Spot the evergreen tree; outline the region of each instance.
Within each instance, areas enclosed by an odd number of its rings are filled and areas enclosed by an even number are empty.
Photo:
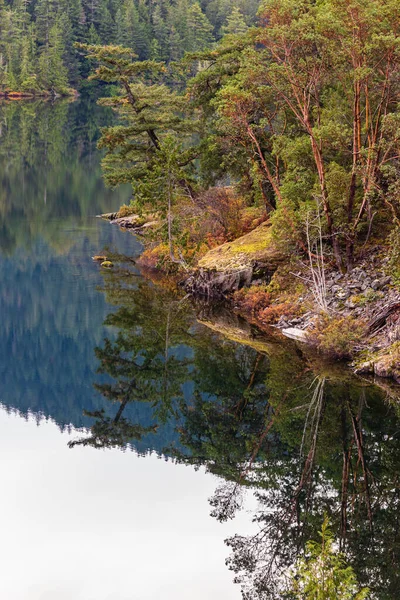
[[[168,42],[169,58],[170,61],[177,61],[182,57],[184,52],[182,39],[179,33],[176,29],[174,25],[171,25],[169,32]]]
[[[329,526],[329,519],[325,516],[320,534],[321,542],[309,541],[306,545],[306,554],[298,563],[289,596],[295,600],[363,600],[367,598],[369,591],[366,587],[360,590],[353,568],[346,564],[345,557],[334,549],[334,539]]]
[[[35,70],[34,60],[35,58],[33,52],[35,48],[33,34],[33,26],[30,26],[31,34],[24,36],[21,42],[21,58],[19,80],[19,86],[22,91],[29,92],[35,92],[38,88],[37,77]]]
[[[54,93],[64,93],[68,85],[67,69],[63,62],[63,54],[65,48],[63,38],[63,32],[59,22],[55,22],[49,31],[48,41],[42,51],[39,61],[39,80],[43,88],[51,91]]]
[[[166,16],[163,12],[160,4],[157,4],[153,12],[152,19],[152,23],[154,35],[155,45],[153,43],[153,48],[157,48],[160,60],[168,60],[170,54],[168,46],[168,34],[169,36],[168,27],[166,21]],[[152,58],[156,58],[153,55]]]
[[[240,35],[246,33],[248,27],[245,21],[242,13],[238,7],[234,6],[232,10],[227,19],[226,24],[222,27],[221,31],[222,35],[231,34],[236,34]]]
[[[39,46],[39,50],[44,47],[48,47],[50,35],[50,30],[54,24],[57,16],[56,4],[55,0],[37,0],[35,8],[37,38]]]
[[[212,26],[202,11],[199,4],[196,2],[188,9],[187,24],[187,32],[185,42],[185,50],[192,51],[202,50],[210,46],[212,42]]]
[[[212,45],[218,36],[221,26],[231,14],[228,30],[244,31],[244,26],[236,12],[232,12],[232,0],[216,0],[199,3],[193,0],[12,0],[0,0],[0,91],[49,92],[45,88],[48,81],[56,79],[48,76],[49,66],[62,45],[62,68],[59,80],[65,82],[65,68],[69,85],[77,86],[88,75],[87,63],[74,45],[76,42],[102,45],[116,44],[131,48],[141,60],[151,59],[168,62],[180,60],[186,52],[198,51]],[[245,21],[249,20],[248,14],[239,2]],[[59,34],[62,42],[53,42]],[[49,33],[56,24],[56,29]]]

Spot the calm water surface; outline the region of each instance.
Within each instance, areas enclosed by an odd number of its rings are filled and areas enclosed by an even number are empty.
[[[129,198],[129,190],[108,191],[102,185],[96,143],[99,127],[110,122],[110,114],[83,100],[74,104],[14,103],[0,105],[0,438],[2,493],[0,500],[2,521],[0,597],[15,600],[71,599],[94,600],[240,598],[240,586],[232,584],[235,575],[249,598],[278,598],[288,570],[309,538],[315,538],[325,512],[329,514],[337,541],[373,598],[393,600],[400,597],[399,563],[400,445],[399,392],[387,384],[377,385],[351,376],[343,367],[322,365],[294,345],[267,338],[228,313],[197,304],[171,290],[168,285],[141,277],[132,260],[142,249],[137,238],[95,218],[98,213],[113,210]],[[115,260],[115,269],[104,272],[90,257],[104,250]]]

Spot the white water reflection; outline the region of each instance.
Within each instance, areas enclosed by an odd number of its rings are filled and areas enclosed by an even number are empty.
[[[1,524],[0,562],[1,566],[0,597],[9,600],[178,600],[240,598],[239,588],[232,583],[232,574],[225,568],[224,561],[229,552],[223,542],[224,538],[238,531],[249,532],[250,515],[243,513],[232,523],[222,525],[210,517],[207,499],[215,489],[218,480],[209,474],[151,456],[140,458],[133,453],[116,450],[97,451],[91,448],[67,448],[69,433],[62,433],[52,422],[42,423],[39,428],[34,421],[0,411],[0,472],[2,491],[0,498]]]

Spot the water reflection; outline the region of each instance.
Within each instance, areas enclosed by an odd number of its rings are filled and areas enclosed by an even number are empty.
[[[97,107],[94,100],[83,99],[77,102],[60,101],[53,104],[41,101],[25,102],[0,102],[0,254],[10,256],[19,248],[30,248],[39,237],[58,253],[65,253],[71,248],[71,240],[67,230],[72,226],[87,224],[89,217],[121,205],[130,195],[126,188],[114,192],[105,189],[101,179],[101,172],[96,144],[100,126],[108,124],[112,116],[111,112]]]
[[[243,504],[243,497],[247,489],[257,496],[258,506],[255,518],[259,526],[257,533],[249,537],[236,535],[226,541],[231,551],[228,563],[247,598],[278,598],[284,587],[288,568],[302,551],[307,540],[316,537],[325,513],[330,516],[337,540],[349,558],[362,585],[369,585],[375,598],[394,599],[400,594],[399,567],[400,426],[398,403],[379,388],[352,376],[343,369],[334,371],[279,341],[264,340],[227,315],[211,315],[169,289],[139,278],[127,277],[127,266],[106,275],[105,290],[108,302],[119,306],[106,321],[120,332],[115,340],[108,339],[96,350],[101,373],[111,380],[97,385],[105,400],[103,410],[89,415],[94,419],[89,434],[71,443],[109,446],[145,443],[186,464],[202,465],[223,479],[210,500],[213,515],[221,521],[233,518]],[[106,416],[112,406],[112,416]]]
[[[249,537],[238,535],[229,538],[230,565],[248,598],[277,598],[285,584],[285,574],[309,538],[315,538],[325,511],[330,515],[337,540],[348,555],[361,583],[371,587],[376,598],[387,600],[400,597],[399,566],[399,394],[350,376],[342,367],[334,371],[292,346],[272,338],[266,339],[228,313],[211,311],[207,306],[194,306],[189,298],[177,295],[174,289],[139,277],[131,260],[102,275],[90,257],[107,244],[134,257],[141,245],[130,235],[94,221],[93,214],[117,207],[127,198],[123,190],[116,195],[102,187],[95,147],[97,127],[109,117],[83,102],[71,104],[0,104],[0,314],[0,401],[10,409],[50,417],[61,427],[87,425],[87,430],[73,436],[70,455],[92,451],[83,446],[133,448],[140,453],[157,452],[180,463],[202,466],[221,479],[210,500],[212,515],[221,522],[234,518],[251,493],[258,498],[257,533]]]
[[[31,412],[54,419],[60,426],[83,426],[82,411],[84,406],[96,411],[100,406],[92,386],[97,364],[92,348],[100,343],[105,333],[102,324],[108,311],[105,300],[96,288],[101,282],[101,277],[91,258],[104,245],[115,246],[135,256],[141,245],[131,236],[122,236],[111,226],[97,222],[94,215],[117,206],[126,199],[126,189],[115,192],[105,189],[102,183],[96,145],[97,128],[111,117],[106,111],[95,109],[94,103],[82,100],[74,103],[58,102],[53,105],[43,102],[0,102],[0,400],[4,405],[18,410],[25,415]]]

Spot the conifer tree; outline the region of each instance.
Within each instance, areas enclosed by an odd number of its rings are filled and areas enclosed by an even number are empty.
[[[153,48],[157,48],[157,52],[160,60],[168,60],[169,56],[168,41],[168,27],[166,21],[166,16],[163,12],[160,4],[157,4],[153,12],[152,19],[152,23],[154,34],[154,39],[157,44],[153,44]],[[151,57],[155,59],[157,57],[153,56]],[[154,49],[153,52],[154,55]]]
[[[370,590],[366,588],[360,589],[353,569],[346,564],[345,557],[334,549],[334,539],[329,524],[329,519],[325,517],[320,534],[321,542],[309,541],[306,546],[306,555],[298,562],[289,596],[296,600],[365,600],[368,596]]]
[[[227,18],[226,24],[222,27],[221,31],[222,35],[231,34],[243,35],[249,29],[246,23],[242,13],[238,7],[234,6],[231,12]]]
[[[62,66],[67,69],[68,83],[76,88],[87,74],[87,66],[82,55],[74,46],[76,42],[107,45],[115,43],[132,49],[141,60],[152,59],[168,62],[180,60],[186,52],[198,51],[211,46],[220,34],[220,28],[232,12],[229,30],[242,31],[244,27],[236,12],[232,13],[233,0],[215,0],[200,3],[193,0],[12,0],[0,0],[0,88],[17,91],[23,80],[31,91],[45,91],[50,54],[54,55],[54,49],[50,49],[50,30],[57,24],[57,31],[61,31],[62,49]],[[238,3],[246,23],[249,19],[248,11],[243,8],[242,1]],[[35,77],[38,83],[35,87],[28,71]],[[29,36],[29,43],[22,41]],[[65,78],[62,71],[61,79]]]
[[[139,61],[132,50],[117,46],[94,46],[79,44],[79,48],[85,51],[90,59],[95,61],[99,64],[91,78],[120,85],[121,89],[120,95],[100,100],[101,105],[111,106],[116,110],[125,124],[108,128],[104,131],[99,145],[107,149],[107,154],[104,160],[105,177],[107,182],[114,186],[124,182],[131,182],[147,170],[152,158],[159,149],[162,137],[169,132],[190,132],[190,123],[184,117],[186,102],[185,98],[161,83],[157,84],[165,75],[165,65],[152,61]]]
[[[212,42],[212,26],[202,11],[199,4],[196,2],[188,9],[187,24],[187,33],[185,43],[185,50],[190,51],[202,50],[210,46]]]
[[[38,89],[37,76],[35,72],[34,57],[33,50],[34,52],[34,44],[32,26],[30,28],[30,36],[28,31],[28,35],[24,36],[21,42],[21,57],[19,81],[19,86],[22,91],[29,92],[33,92]]]
[[[61,28],[59,22],[55,22],[49,31],[48,43],[44,47],[39,60],[39,74],[40,82],[44,89],[50,90],[53,93],[64,93],[68,85],[67,70],[63,62],[64,45]]]

